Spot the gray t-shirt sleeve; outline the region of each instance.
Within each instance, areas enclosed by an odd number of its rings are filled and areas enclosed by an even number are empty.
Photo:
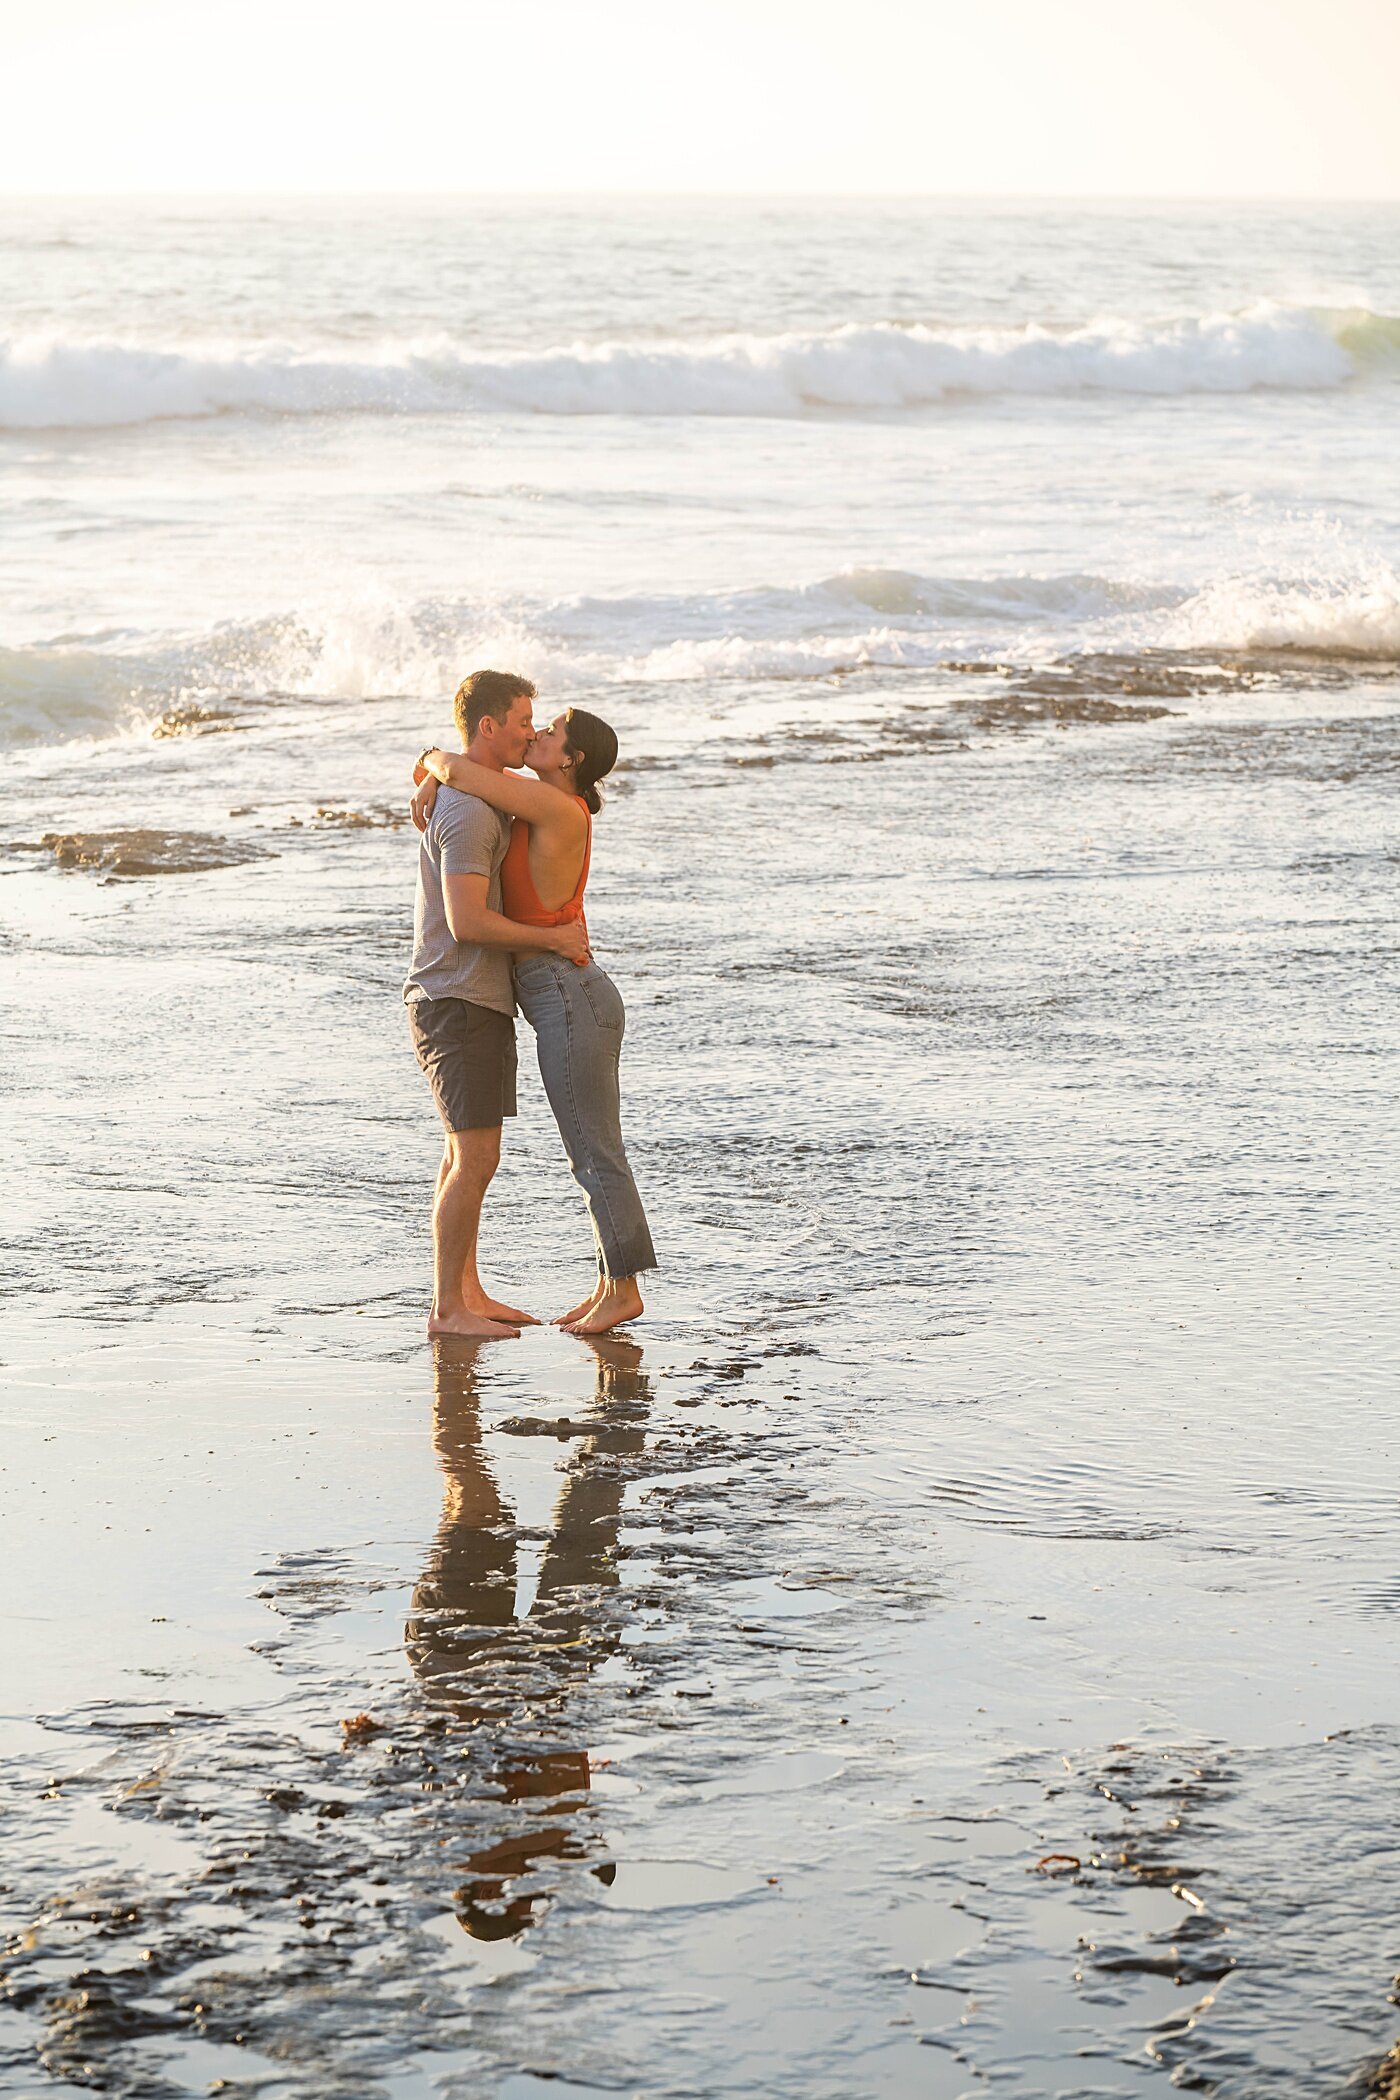
[[[433,819],[441,871],[445,875],[482,875],[489,878],[494,870],[500,839],[500,824],[496,811],[475,797],[454,795],[440,798]]]

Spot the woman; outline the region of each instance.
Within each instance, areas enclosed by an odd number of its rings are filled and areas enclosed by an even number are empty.
[[[518,1004],[535,1032],[541,1077],[575,1178],[585,1197],[595,1236],[599,1278],[594,1292],[554,1323],[580,1336],[604,1334],[644,1311],[636,1277],[657,1266],[645,1214],[627,1159],[620,1129],[619,1064],[625,1021],[623,1001],[608,976],[596,963],[572,964],[547,951],[518,956],[513,979]],[[440,782],[476,797],[515,820],[500,875],[503,915],[520,923],[546,927],[584,919],[583,902],[590,862],[592,818],[602,806],[596,783],[613,769],[618,749],[615,733],[601,718],[572,707],[535,735],[528,759],[536,780],[478,765],[461,754],[430,747],[421,758],[427,777],[414,797],[415,822],[425,822]]]

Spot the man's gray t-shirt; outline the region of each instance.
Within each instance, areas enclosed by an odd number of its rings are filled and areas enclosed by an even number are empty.
[[[415,913],[415,941],[413,961],[404,991],[405,1000],[455,998],[513,1016],[515,1009],[510,951],[455,941],[448,926],[443,897],[443,875],[487,875],[487,906],[494,911],[502,909],[499,872],[510,838],[511,821],[477,798],[443,785],[438,791],[432,816],[421,840]]]

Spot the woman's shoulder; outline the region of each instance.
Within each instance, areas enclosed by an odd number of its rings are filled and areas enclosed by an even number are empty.
[[[586,803],[582,796],[571,795],[555,797],[559,805],[556,821],[560,827],[572,833],[580,833],[589,826],[590,820]]]
[[[513,822],[518,825],[525,824],[547,836],[562,840],[572,840],[584,837],[588,821],[586,805],[582,799],[569,794],[561,794],[551,788],[540,788],[531,799],[528,812],[517,814]]]

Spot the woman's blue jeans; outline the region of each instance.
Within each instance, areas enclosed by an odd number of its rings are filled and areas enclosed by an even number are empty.
[[[518,960],[513,973],[517,1003],[536,1035],[539,1069],[574,1177],[584,1195],[595,1236],[600,1275],[609,1280],[634,1275],[657,1266],[645,1212],[625,1153],[620,1124],[619,1064],[625,1024],[625,1006],[610,978],[596,963],[579,966],[543,952]]]

